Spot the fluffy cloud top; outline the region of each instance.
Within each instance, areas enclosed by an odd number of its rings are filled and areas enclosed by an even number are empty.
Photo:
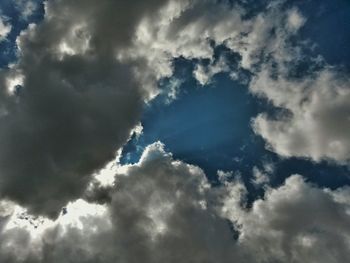
[[[12,216],[8,209],[1,210],[3,224],[0,247],[0,259],[7,262],[61,262],[63,257],[66,262],[165,262],[328,262],[345,262],[349,253],[350,232],[349,217],[350,192],[348,188],[341,188],[335,191],[317,188],[305,182],[300,175],[290,176],[281,187],[267,190],[264,198],[255,201],[250,208],[246,208],[245,199],[246,188],[239,179],[232,182],[226,182],[220,187],[210,187],[202,170],[197,167],[172,159],[171,154],[165,152],[162,144],[157,143],[148,147],[139,163],[117,169],[115,185],[110,193],[111,201],[104,205],[89,204],[81,200],[67,206],[67,214],[61,216],[55,221],[31,230],[13,222],[22,220]],[[21,250],[16,249],[21,242]]]
[[[254,125],[255,131],[266,139],[270,148],[285,157],[295,156],[302,157],[309,157],[317,161],[324,159],[328,159],[335,160],[341,163],[348,163],[350,159],[350,139],[349,135],[350,125],[350,98],[349,79],[337,74],[332,70],[323,70],[314,76],[308,77],[301,80],[289,80],[282,77],[275,79],[271,78],[268,72],[264,72],[258,75],[251,87],[256,92],[261,93],[273,101],[275,105],[282,107],[288,110],[289,114],[276,119],[272,119],[263,114],[257,117],[254,121]]]

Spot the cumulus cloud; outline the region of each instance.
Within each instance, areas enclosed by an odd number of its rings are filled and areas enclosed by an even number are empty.
[[[217,62],[214,61],[214,48],[212,42],[214,41],[216,45],[223,44],[226,40],[237,37],[242,31],[244,32],[249,29],[250,21],[242,22],[241,15],[245,12],[238,6],[231,9],[225,4],[219,4],[212,1],[172,1],[152,17],[145,17],[138,26],[131,46],[121,52],[119,57],[121,61],[128,61],[135,65],[135,71],[138,77],[150,85],[156,80],[170,76],[173,70],[172,65],[173,58],[183,57],[189,60],[194,59],[201,60],[206,59],[211,61],[209,69],[204,69],[199,65],[196,70],[195,76],[199,82],[204,84],[208,82],[213,75],[228,68],[224,60]]]
[[[142,1],[134,3],[103,1],[97,5],[95,1],[73,1],[58,0],[45,3],[45,19],[39,24],[30,26],[17,40],[20,51],[20,58],[17,64],[9,70],[1,72],[1,92],[0,171],[2,183],[0,187],[1,196],[12,199],[30,208],[33,212],[56,216],[65,203],[81,195],[88,184],[92,173],[99,169],[114,157],[117,151],[127,140],[133,127],[138,123],[142,105],[158,93],[157,81],[172,74],[172,60],[177,57],[200,60],[209,60],[209,67],[198,64],[193,74],[201,84],[209,83],[212,76],[219,72],[225,71],[234,76],[238,75],[227,65],[231,63],[223,57],[215,58],[214,47],[220,45],[239,54],[241,67],[252,71],[256,76],[250,88],[252,92],[265,94],[276,106],[285,107],[293,113],[292,124],[284,119],[272,122],[262,115],[255,121],[255,130],[265,138],[273,150],[284,156],[307,156],[316,160],[327,158],[344,161],[349,152],[347,133],[329,129],[329,121],[340,123],[346,120],[345,112],[335,120],[330,116],[340,109],[346,108],[346,89],[339,89],[339,99],[329,101],[327,108],[322,106],[323,115],[313,113],[322,105],[316,102],[333,96],[324,88],[315,88],[313,99],[307,99],[303,108],[298,107],[302,97],[300,89],[288,95],[293,104],[283,105],[275,96],[270,85],[263,86],[264,71],[255,68],[262,58],[273,57],[277,64],[289,62],[300,53],[299,48],[291,48],[286,44],[289,35],[294,34],[306,21],[296,8],[281,12],[281,4],[269,4],[265,11],[249,19],[243,19],[248,11],[237,2],[231,9],[224,3],[218,4],[211,1],[166,1],[156,0],[146,3]],[[115,16],[115,10],[124,10],[121,14]],[[308,122],[311,132],[305,128],[304,122]],[[294,127],[288,132],[283,126]],[[286,85],[285,81],[274,86]],[[310,144],[301,144],[304,139]],[[168,94],[172,98],[177,94]]]
[[[254,121],[253,125],[256,132],[264,137],[268,143],[269,148],[286,157],[294,156],[311,158],[316,161],[324,159],[328,159],[337,161],[341,163],[345,163],[349,161],[350,151],[350,137],[348,132],[350,128],[350,107],[349,100],[350,98],[349,79],[336,73],[332,69],[320,71],[313,76],[308,76],[301,80],[291,80],[281,77],[274,79],[270,77],[268,72],[261,73],[254,81],[251,87],[255,92],[263,93],[267,97],[277,106],[281,107],[288,110],[289,114],[283,115],[277,119],[273,119],[264,114],[259,115]]]
[[[226,61],[221,56],[216,62],[215,47],[222,46],[231,51],[239,54],[241,58],[235,58],[243,69],[255,70],[255,66],[263,61],[272,54],[282,56],[290,55],[286,52],[279,54],[281,45],[285,42],[290,35],[297,32],[306,20],[296,8],[284,10],[284,1],[273,1],[269,4],[258,14],[247,19],[250,9],[245,7],[241,1],[236,1],[229,7],[227,2],[218,3],[214,1],[208,0],[204,1],[172,1],[152,17],[145,17],[136,28],[135,36],[130,47],[120,53],[119,58],[123,61],[134,61],[138,76],[146,81],[157,79],[171,75],[173,58],[181,57],[191,60],[209,60],[209,67],[205,68],[200,64],[196,65],[194,76],[201,84],[207,84],[212,76],[220,72],[228,72],[233,61]],[[136,63],[142,61],[144,63]]]
[[[288,39],[298,32],[307,20],[297,8],[290,8],[284,15],[270,16],[276,13],[276,9],[272,9],[269,13],[256,17],[262,22],[253,24],[256,29],[246,36],[248,40],[243,45],[243,51],[231,45],[232,49],[240,53],[242,57],[242,66],[250,70],[253,76],[249,84],[249,90],[258,97],[265,97],[275,106],[282,109],[284,113],[271,116],[264,113],[259,114],[253,121],[253,130],[267,141],[267,148],[284,157],[305,157],[318,162],[324,160],[336,161],[341,164],[349,163],[350,150],[349,124],[349,77],[338,68],[328,66],[321,56],[309,57],[304,53],[307,48],[308,42],[299,41],[296,46]],[[260,56],[253,56],[256,60],[252,60],[252,56],[246,54],[260,54]],[[257,47],[251,46],[249,40],[251,40]],[[275,31],[271,36],[271,30]]]
[[[309,57],[304,54],[307,42],[300,42],[295,46],[288,39],[295,34],[307,21],[295,7],[287,11],[286,16],[281,21],[286,20],[286,27],[279,27],[275,24],[278,19],[268,23],[275,31],[275,35],[269,40],[262,60],[259,67],[250,69],[254,75],[248,87],[253,94],[267,98],[275,106],[282,109],[284,113],[271,116],[264,113],[259,114],[253,121],[253,130],[267,141],[267,148],[284,157],[302,157],[311,159],[317,162],[324,160],[328,160],[342,164],[348,163],[350,154],[349,118],[350,105],[349,100],[349,77],[337,67],[329,67],[321,56]],[[303,64],[309,66],[303,68]]]
[[[32,212],[48,215],[52,217],[57,216],[63,206],[70,200],[80,196],[89,182],[91,174],[102,167],[115,156],[116,152],[127,140],[131,131],[138,122],[143,103],[148,97],[148,93],[135,78],[129,66],[116,61],[117,51],[131,42],[133,29],[145,14],[150,14],[165,1],[138,2],[134,3],[101,1],[97,4],[93,1],[70,1],[58,0],[45,2],[45,18],[39,25],[32,25],[18,37],[17,42],[20,50],[18,63],[8,70],[2,70],[0,81],[1,85],[0,152],[0,196],[11,199],[29,208]],[[115,10],[124,10],[115,16]],[[19,92],[8,92],[15,90]]]
[[[267,97],[274,106],[284,109],[284,113],[273,117],[262,112],[253,122],[253,129],[266,140],[270,149],[285,157],[307,157],[317,161],[329,159],[344,163],[349,162],[349,79],[316,60],[311,64],[323,68],[317,71],[313,69],[298,76],[295,67],[303,58],[302,47],[290,45],[289,40],[307,21],[297,8],[283,9],[283,1],[270,2],[260,14],[250,16],[240,0],[229,8],[226,2],[186,0],[180,1],[134,1],[54,0],[45,2],[45,18],[39,25],[32,25],[18,37],[19,59],[14,66],[0,72],[0,230],[0,262],[62,262],[62,258],[68,262],[228,262],[345,262],[349,254],[350,240],[349,212],[350,190],[346,187],[335,190],[322,189],[305,182],[301,175],[291,175],[281,187],[270,188],[268,175],[272,168],[254,169],[253,183],[267,189],[264,197],[247,206],[247,187],[238,179],[227,181],[234,173],[219,172],[222,186],[211,187],[201,168],[174,159],[159,142],[147,147],[138,164],[121,166],[114,159],[133,132],[141,132],[139,122],[143,105],[159,93],[156,82],[173,74],[172,60],[180,56],[196,63],[193,76],[205,86],[217,72],[226,72],[232,76],[240,76],[239,69],[249,70],[252,76],[249,88],[254,95]],[[236,68],[232,69],[229,60],[215,55],[215,49],[219,45],[238,55]],[[179,83],[175,81],[170,85],[168,99],[175,99]],[[0,35],[7,35],[11,27],[0,21]]]
[[[340,188],[336,190],[321,189],[306,183],[300,175],[294,175],[288,178],[282,186],[267,191],[263,199],[256,200],[249,209],[245,203],[246,188],[239,179],[229,182],[223,179],[224,185],[219,187],[211,187],[201,169],[174,159],[170,153],[165,152],[162,143],[156,143],[146,148],[139,163],[117,168],[115,187],[110,193],[111,201],[103,205],[90,204],[82,200],[70,203],[67,207],[67,214],[62,215],[54,222],[47,222],[36,228],[31,229],[23,223],[13,224],[14,221],[21,222],[9,208],[0,209],[2,218],[7,217],[7,223],[3,227],[0,242],[0,258],[9,262],[60,262],[63,257],[66,261],[83,262],[183,262],[307,262],[343,262],[348,259],[350,236],[349,213],[350,192],[348,188]]]
[[[31,242],[30,238],[26,240],[21,256],[27,261],[29,257],[35,262],[57,262],[64,258],[68,261],[89,262],[148,262],[176,262],[187,260],[194,262],[213,262],[217,260],[224,263],[229,260],[224,258],[231,252],[228,248],[234,243],[227,221],[214,214],[214,210],[206,206],[206,197],[209,186],[203,171],[197,167],[189,165],[172,159],[171,154],[164,152],[162,144],[157,143],[147,148],[138,164],[128,166],[118,170],[115,187],[111,193],[111,201],[106,205],[104,211],[101,205],[95,208],[80,201],[81,212],[76,212],[71,204],[67,206],[67,214],[58,218],[55,225],[45,229],[35,243]],[[2,235],[1,255],[8,255],[8,259],[13,257],[15,262],[18,255],[12,254],[11,244],[17,246],[10,239],[15,237],[11,235]],[[72,213],[78,217],[72,219],[73,223],[67,224],[60,222]],[[93,214],[94,209],[101,210],[98,214]],[[15,230],[5,229],[4,234]],[[86,215],[81,214],[84,210]]]
[[[349,199],[349,188],[343,188],[333,191],[317,188],[305,182],[300,175],[294,175],[286,179],[285,184],[275,189],[268,190],[263,199],[255,201],[250,209],[241,209],[237,202],[237,192],[241,193],[237,184],[233,184],[230,197],[225,200],[223,212],[239,226],[240,237],[239,242],[243,250],[247,249],[255,258],[252,262],[343,262],[349,253],[349,206],[344,201]]]

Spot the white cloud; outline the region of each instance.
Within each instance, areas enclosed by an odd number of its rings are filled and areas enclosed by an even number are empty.
[[[283,1],[277,1],[267,7],[267,10],[250,19],[242,19],[247,11],[237,3],[231,9],[224,3],[219,4],[208,1],[172,1],[153,17],[145,17],[136,29],[136,34],[132,46],[119,53],[119,60],[126,61],[144,59],[145,63],[139,64],[135,63],[138,76],[145,82],[158,80],[163,77],[168,77],[172,72],[172,58],[183,57],[187,59],[206,59],[210,61],[210,66],[206,68],[199,64],[195,67],[194,77],[203,85],[208,83],[214,74],[221,72],[227,72],[229,68],[224,58],[214,61],[214,47],[220,45],[225,46],[241,56],[240,66],[254,71],[255,64],[259,63],[272,54],[281,59],[293,58],[294,56],[281,49],[288,37],[300,29],[306,20],[295,7],[285,12],[281,7]]]
[[[160,142],[147,147],[141,162],[127,167],[124,174],[117,174],[116,179],[117,183],[110,193],[111,197],[110,201],[103,205],[90,204],[80,199],[67,205],[67,214],[63,214],[55,221],[46,224],[46,228],[34,237],[28,228],[20,225],[13,227],[3,227],[0,239],[0,259],[7,259],[11,262],[59,262],[62,258],[83,263],[94,262],[108,263],[117,261],[124,262],[178,262],[183,260],[191,262],[248,262],[253,263],[276,262],[309,262],[314,263],[345,262],[349,253],[350,231],[350,192],[349,188],[340,188],[336,190],[322,189],[306,183],[300,175],[294,175],[288,178],[282,186],[268,189],[263,199],[256,200],[249,209],[245,203],[246,188],[239,178],[229,183],[223,176],[224,185],[220,187],[210,187],[202,170],[196,167],[173,159]],[[233,224],[240,235],[236,241],[228,220]],[[2,209],[1,218],[12,213],[9,209]],[[7,225],[19,220],[13,213]]]
[[[204,66],[200,64],[196,65],[196,67],[193,73],[194,76],[198,81],[201,85],[205,85],[209,84],[215,74],[222,72],[226,72],[230,71],[229,66],[228,68],[228,63],[224,58],[220,57],[219,61],[218,61],[207,66]]]
[[[241,18],[245,10],[236,5],[232,10],[223,5],[212,6],[210,2],[199,3],[195,2],[191,4],[180,2],[177,5],[173,3],[165,11],[160,13],[152,19],[144,19],[137,29],[133,47],[125,51],[123,59],[145,58],[146,64],[137,65],[139,76],[147,83],[146,79],[158,80],[171,74],[172,70],[171,57],[184,57],[188,59],[206,59],[210,61],[208,66],[197,64],[194,71],[194,77],[203,85],[210,83],[213,76],[220,72],[229,72],[228,62],[224,59],[214,60],[211,39],[217,45],[222,44],[233,51],[239,53],[241,57],[240,66],[254,73],[250,88],[251,92],[258,96],[262,95],[272,102],[275,106],[283,108],[289,112],[291,116],[280,116],[273,120],[269,119],[263,114],[256,118],[254,125],[255,132],[267,140],[268,148],[285,157],[306,157],[318,161],[328,159],[342,163],[347,162],[350,155],[349,134],[345,131],[349,130],[348,99],[348,80],[336,72],[336,68],[330,69],[325,68],[318,73],[313,73],[312,67],[322,67],[322,59],[316,58],[309,60],[310,70],[309,75],[295,79],[287,77],[293,73],[293,68],[305,58],[302,51],[307,43],[301,42],[292,47],[288,40],[292,35],[297,33],[307,20],[296,7],[283,11],[280,4],[270,5],[266,11],[249,20],[245,20]],[[240,74],[234,71],[229,73],[234,77]],[[212,16],[213,8],[216,15]]]
[[[301,15],[298,9],[294,8],[288,11],[287,21],[287,25],[288,29],[294,32],[298,31],[305,23],[306,22],[306,18]]]
[[[9,94],[10,95],[14,95],[16,92],[16,88],[17,90],[18,86],[22,86],[24,81],[24,76],[18,72],[13,72],[13,74],[9,74],[6,80],[7,91]]]
[[[7,35],[11,32],[12,27],[11,24],[9,24],[3,16],[0,16],[0,42],[6,39]]]
[[[266,173],[258,168],[254,166],[252,171],[253,173],[253,177],[252,182],[255,186],[259,187],[260,186],[267,185],[265,184],[269,183],[270,179],[267,173]]]
[[[215,74],[221,71],[225,71],[227,67],[223,61],[213,64],[213,57],[214,51],[209,40],[213,40],[218,44],[222,44],[229,39],[238,38],[239,34],[248,30],[250,22],[242,22],[241,17],[242,11],[239,7],[230,9],[224,4],[220,5],[215,4],[210,1],[172,1],[153,17],[147,17],[142,20],[136,30],[136,34],[132,46],[119,53],[119,59],[122,61],[134,61],[135,69],[138,78],[147,85],[152,86],[158,80],[164,77],[169,77],[172,73],[172,62],[173,58],[182,57],[189,59],[210,59],[212,65],[209,69],[204,69],[198,66],[194,77],[198,77],[199,82],[205,84]],[[214,16],[212,10],[216,10]]]
[[[240,240],[242,247],[248,248],[255,257],[257,262],[342,262],[346,257],[349,252],[349,206],[343,202],[339,202],[335,196],[339,193],[328,190],[316,188],[304,182],[301,176],[297,175],[293,175],[287,179],[284,185],[276,189],[270,189],[262,200],[255,201],[250,210],[241,210],[235,213],[229,210],[227,214],[233,213],[230,218],[236,222],[240,227]],[[348,188],[338,189],[344,199],[349,199]]]
[[[334,160],[341,163],[345,163],[349,161],[350,151],[350,137],[348,132],[350,129],[350,106],[349,102],[350,98],[350,92],[349,88],[350,82],[347,78],[338,74],[331,69],[326,69],[300,80],[289,80],[284,78],[282,74],[276,79],[271,78],[268,72],[261,72],[252,83],[251,88],[253,92],[262,94],[271,100],[275,105],[289,110],[289,115],[280,117],[276,119],[272,119],[263,114],[259,115],[254,121],[253,125],[256,132],[262,136],[267,142],[270,149],[285,157],[297,156],[311,158],[316,161],[320,161],[324,159]]]
[[[133,132],[140,134],[139,120],[143,104],[160,92],[156,84],[161,78],[173,75],[172,61],[174,57],[209,61],[209,67],[197,65],[194,75],[201,84],[207,84],[216,73],[229,71],[227,61],[214,58],[213,45],[223,45],[242,56],[240,66],[251,71],[253,78],[249,88],[253,94],[267,97],[274,105],[287,110],[289,114],[273,119],[264,114],[257,116],[253,125],[256,132],[264,137],[271,149],[283,156],[307,157],[317,161],[330,159],[343,163],[349,159],[349,80],[340,76],[335,69],[325,68],[308,76],[297,79],[290,77],[291,65],[303,59],[301,48],[288,45],[288,38],[302,27],[306,20],[296,8],[283,13],[278,5],[270,5],[267,10],[251,19],[241,19],[246,10],[237,5],[232,9],[206,1],[144,1],[122,2],[104,1],[97,6],[94,1],[76,0],[46,1],[46,13],[43,23],[28,28],[18,39],[21,55],[17,64],[0,75],[1,86],[0,95],[1,108],[0,153],[0,196],[4,199],[0,204],[0,262],[60,262],[64,260],[84,263],[133,262],[257,262],[346,262],[349,252],[350,235],[349,214],[350,191],[347,187],[334,190],[318,188],[306,182],[298,175],[289,176],[284,185],[273,189],[266,186],[265,198],[254,201],[250,209],[245,202],[247,190],[239,178],[230,182],[226,179],[235,173],[218,172],[223,186],[211,188],[201,168],[173,159],[160,142],[147,147],[138,164],[122,166],[112,160]],[[274,170],[267,166],[262,170],[255,169],[255,184],[268,184],[267,174]],[[26,96],[7,93],[17,84],[22,84]],[[174,82],[169,94],[170,99],[175,99],[178,83]],[[52,216],[35,230],[41,219],[37,214]],[[66,205],[67,214],[61,212],[61,208]],[[270,58],[278,70],[270,66]],[[236,72],[227,72],[232,76],[240,75]],[[236,241],[234,230],[240,234]]]

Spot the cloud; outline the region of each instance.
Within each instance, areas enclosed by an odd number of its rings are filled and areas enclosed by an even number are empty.
[[[137,75],[147,83],[152,83],[156,80],[172,75],[172,62],[174,58],[181,57],[196,62],[209,61],[209,65],[206,69],[201,63],[195,65],[194,77],[204,86],[217,73],[232,70],[236,71],[240,68],[229,69],[233,61],[225,61],[224,57],[216,58],[215,48],[221,46],[237,54],[241,57],[236,59],[240,67],[255,72],[257,65],[267,60],[272,54],[276,57],[292,56],[286,52],[279,54],[281,45],[288,40],[289,36],[295,34],[306,21],[297,8],[286,9],[284,5],[285,1],[274,1],[264,6],[260,13],[246,18],[251,10],[240,1],[236,1],[230,6],[224,1],[220,3],[209,1],[172,1],[153,16],[144,18],[136,28],[135,35],[131,46],[122,51],[119,57],[121,61],[133,61]]]
[[[241,56],[240,67],[248,70],[254,75],[249,85],[250,92],[258,96],[264,96],[277,107],[282,108],[290,114],[278,116],[273,119],[264,114],[258,115],[253,124],[254,131],[266,140],[268,148],[285,157],[306,157],[315,161],[330,160],[346,164],[350,155],[349,134],[345,131],[349,130],[349,84],[348,77],[327,65],[320,56],[308,58],[305,54],[308,43],[300,41],[293,45],[290,40],[307,21],[307,20],[295,6],[287,9],[283,6],[283,1],[271,3],[264,11],[249,19],[242,19],[248,10],[236,3],[231,10],[225,4],[213,5],[209,0],[201,3],[194,2],[185,4],[182,2],[170,5],[153,19],[144,19],[137,28],[133,46],[127,51],[133,56],[129,59],[143,57],[146,64],[138,65],[142,80],[152,77],[156,79],[170,75],[172,71],[171,58],[176,57],[183,57],[187,59],[209,60],[208,67],[200,63],[195,65],[194,76],[202,85],[209,83],[213,76],[220,72],[228,72],[233,76],[239,75],[239,68],[232,69],[228,66],[230,62],[221,57],[217,60],[214,55],[214,46],[222,45]],[[304,63],[309,64],[306,70],[299,67]],[[214,17],[211,10],[216,10]]]
[[[349,206],[345,203],[349,196],[349,188],[341,188],[335,191],[317,188],[305,182],[300,175],[294,175],[286,179],[285,184],[275,189],[270,189],[265,195],[264,199],[255,201],[250,209],[242,210],[237,204],[236,193],[231,198],[227,198],[224,207],[224,211],[239,227],[240,234],[239,241],[243,250],[247,249],[255,258],[254,262],[342,262],[349,252],[349,213]],[[237,192],[237,185],[232,185],[233,193]],[[231,207],[238,207],[236,210]]]
[[[28,20],[31,16],[37,12],[40,3],[36,0],[13,0],[14,3],[16,8],[20,11],[21,15],[21,16],[24,20]]]
[[[242,22],[241,15],[245,12],[238,5],[233,8],[228,8],[226,4],[219,4],[212,1],[172,1],[152,17],[145,17],[136,28],[135,37],[132,42],[132,45],[120,53],[120,61],[127,61],[134,64],[136,75],[151,87],[155,81],[162,78],[171,76],[173,71],[172,64],[174,58],[182,57],[189,60],[195,59],[200,60],[209,60],[211,65],[207,70],[199,65],[196,69],[195,76],[199,82],[204,84],[208,82],[213,75],[228,68],[224,60],[215,63],[213,56],[214,56],[213,41],[218,45],[222,44],[229,39],[233,39],[239,35],[242,31],[245,32],[249,29],[250,21]]]
[[[349,102],[350,96],[350,92],[349,88],[350,83],[348,77],[338,73],[331,69],[325,69],[297,80],[289,79],[282,74],[276,78],[272,78],[269,71],[262,72],[256,77],[252,83],[251,88],[255,93],[262,94],[272,101],[274,105],[288,110],[288,114],[282,115],[277,118],[272,118],[265,114],[261,114],[254,120],[253,124],[254,130],[264,138],[268,144],[268,148],[285,157],[289,157],[293,156],[310,158],[316,161],[320,161],[325,159],[339,162],[344,164],[349,162],[350,150],[350,137],[348,131],[350,128],[350,106]]]
[[[267,185],[265,184],[269,183],[270,179],[268,174],[265,170],[261,170],[255,166],[254,166],[252,171],[253,175],[252,183],[257,187]]]
[[[301,15],[298,9],[295,8],[288,11],[287,24],[288,29],[295,32],[297,31],[305,24],[306,20],[306,18]]]
[[[217,61],[213,62],[208,66],[204,66],[200,64],[195,66],[196,67],[193,73],[194,76],[201,85],[205,85],[209,84],[212,79],[214,75],[220,72],[226,72],[230,71],[229,66],[228,68],[228,64],[222,57]]]
[[[289,46],[288,37],[296,33],[306,20],[296,8],[282,11],[283,1],[267,5],[263,12],[247,19],[243,18],[250,11],[237,2],[231,9],[224,3],[219,4],[208,1],[169,1],[153,0],[149,2],[140,1],[133,3],[103,1],[97,5],[94,1],[75,1],[57,0],[45,3],[45,18],[40,24],[31,26],[16,39],[20,50],[20,59],[14,67],[1,73],[0,144],[0,173],[1,178],[0,195],[30,208],[32,212],[55,217],[67,202],[80,196],[89,183],[92,174],[101,168],[115,156],[117,151],[126,141],[139,120],[143,104],[160,92],[156,85],[159,80],[172,75],[172,60],[177,57],[200,61],[209,60],[209,66],[205,67],[200,63],[195,67],[194,76],[204,85],[216,74],[223,71],[238,77],[237,69],[229,68],[230,61],[223,57],[215,58],[214,46],[222,45],[240,55],[239,67],[250,70],[254,75],[250,88],[253,93],[266,96],[276,106],[287,109],[293,116],[272,121],[262,114],[254,122],[254,130],[265,138],[270,148],[283,156],[298,156],[309,157],[317,161],[326,158],[344,162],[349,154],[349,136],[345,133],[348,123],[346,82],[334,84],[336,73],[321,73],[306,95],[303,87],[312,81],[288,81],[282,73],[278,80],[268,79],[274,69],[268,67],[271,59],[288,73],[286,64],[293,63],[301,57],[300,47]],[[116,16],[115,10],[124,10]],[[288,101],[283,101],[283,96],[288,97]],[[292,84],[299,88],[291,89]],[[331,127],[344,127],[337,130]],[[170,98],[177,95],[169,93]]]
[[[275,9],[264,15],[258,16],[262,23],[255,23],[257,29],[248,34],[248,41],[243,46],[247,50],[238,52],[242,55],[242,66],[250,70],[252,78],[249,84],[249,90],[258,97],[263,97],[267,99],[276,107],[283,110],[282,114],[269,115],[265,113],[259,114],[252,122],[254,131],[265,139],[267,148],[284,157],[301,157],[310,159],[317,162],[324,160],[345,164],[349,163],[350,149],[350,136],[346,131],[350,129],[349,122],[349,76],[339,68],[329,66],[321,56],[315,56],[307,55],[309,42],[300,40],[296,45],[290,40],[307,21],[296,8],[292,8],[272,19],[271,14],[277,13]],[[244,54],[256,54],[264,50],[260,57],[254,56],[257,60],[252,64],[251,57]],[[252,44],[257,42],[258,48],[249,45],[250,40],[254,40]],[[275,34],[269,36],[269,32],[273,29]],[[247,57],[249,63],[244,62]]]
[[[172,3],[152,18],[144,18],[136,29],[136,36],[131,47],[122,52],[124,61],[138,59],[145,62],[135,65],[138,77],[150,83],[172,74],[172,59],[177,56],[196,61],[193,74],[200,84],[205,85],[211,82],[214,75],[220,72],[226,72],[236,79],[242,81],[240,72],[243,68],[252,74],[252,80],[249,84],[249,90],[258,97],[266,97],[273,105],[289,113],[272,117],[262,113],[253,122],[253,130],[266,140],[268,149],[284,157],[305,157],[315,161],[330,160],[343,164],[349,161],[350,151],[349,134],[345,131],[349,130],[349,106],[348,77],[335,67],[330,68],[321,57],[308,57],[306,53],[311,43],[300,40],[294,44],[290,39],[296,36],[307,20],[296,7],[285,8],[283,1],[277,1],[267,5],[265,10],[248,19],[243,19],[248,11],[236,2],[231,10],[226,4],[213,4],[209,1],[199,2],[186,2]],[[220,45],[239,55],[239,66],[234,68],[230,67],[231,61],[222,56],[216,57],[214,49]],[[308,65],[306,69],[302,68],[304,64]],[[212,10],[216,10],[214,17]]]
[[[345,131],[349,130],[349,77],[336,67],[329,67],[320,55],[315,57],[306,55],[311,44],[304,40],[291,41],[306,22],[307,18],[295,7],[286,8],[283,1],[276,1],[267,5],[265,10],[249,19],[242,19],[248,11],[237,2],[231,10],[225,4],[212,6],[210,2],[197,3],[185,7],[170,19],[163,22],[158,27],[151,23],[140,23],[143,27],[148,28],[147,32],[154,32],[149,41],[142,35],[136,40],[135,45],[143,45],[143,53],[151,48],[152,52],[157,52],[157,59],[164,58],[162,67],[172,69],[167,56],[182,57],[189,59],[209,60],[208,66],[204,66],[199,62],[195,67],[194,76],[200,84],[204,85],[209,83],[214,75],[220,72],[228,72],[233,78],[240,75],[239,71],[246,68],[252,75],[252,79],[249,85],[249,90],[258,97],[265,97],[276,107],[284,110],[287,114],[283,114],[272,116],[262,113],[253,121],[253,129],[267,141],[267,148],[284,157],[305,157],[315,161],[330,160],[343,164],[348,163],[350,154],[350,135]],[[229,68],[230,61],[222,57],[215,58],[214,47],[220,45],[240,55],[239,68]],[[212,16],[212,10],[217,10],[217,16]],[[178,36],[170,42],[169,36]],[[145,53],[146,57],[153,59]],[[184,42],[187,48],[183,48]]]
[[[301,175],[291,175],[283,185],[276,188],[269,187],[267,174],[273,168],[255,169],[255,185],[264,185],[265,196],[248,206],[245,186],[238,177],[231,182],[226,179],[235,173],[220,172],[221,186],[212,187],[201,168],[174,159],[159,142],[148,146],[137,164],[120,166],[114,158],[133,132],[140,131],[139,121],[143,105],[160,92],[156,82],[173,74],[172,62],[177,56],[196,62],[194,77],[202,84],[207,84],[216,73],[224,72],[236,77],[241,69],[249,70],[253,77],[248,88],[254,95],[266,97],[274,106],[284,109],[284,113],[273,117],[262,112],[253,122],[253,129],[266,140],[270,149],[285,157],[306,157],[317,161],[328,159],[342,163],[348,162],[349,150],[349,80],[340,73],[315,59],[303,74],[295,68],[304,60],[303,46],[292,46],[289,41],[307,21],[297,8],[282,9],[283,0],[268,4],[262,13],[247,18],[248,11],[238,2],[231,9],[224,3],[217,4],[210,1],[126,1],[56,0],[45,3],[45,17],[41,24],[31,26],[16,39],[20,50],[18,64],[0,72],[0,197],[0,262],[61,262],[63,257],[67,262],[197,262],[345,262],[349,253],[350,236],[349,213],[350,189],[345,187],[334,190],[322,189],[304,181]],[[214,48],[221,45],[240,56],[238,68],[232,69],[225,58],[215,56]],[[175,99],[178,82],[170,87],[169,99]]]
[[[134,29],[143,16],[151,13],[164,3],[164,1],[140,1],[131,3],[121,2],[101,1],[97,6],[95,1],[73,1],[58,0],[45,3],[45,18],[39,25],[32,25],[18,37],[17,42],[20,50],[18,62],[10,69],[1,71],[0,81],[1,85],[0,98],[1,107],[0,130],[0,197],[11,199],[29,208],[31,212],[55,217],[60,213],[60,209],[70,200],[75,199],[83,193],[93,173],[98,170],[115,157],[117,151],[127,140],[131,131],[138,123],[144,102],[149,96],[135,77],[130,66],[117,61],[116,57],[118,50],[130,43]],[[19,89],[13,89],[12,84],[20,85]],[[124,10],[116,16],[115,10]]]
[[[266,24],[267,30],[257,30],[261,41],[266,42],[258,67],[248,67],[253,75],[252,79],[249,85],[249,90],[257,96],[266,98],[276,107],[283,110],[282,114],[269,115],[264,113],[259,114],[253,121],[252,129],[266,140],[268,149],[275,152],[283,157],[301,157],[310,159],[317,162],[324,160],[345,164],[349,163],[350,149],[350,136],[346,131],[350,129],[349,122],[350,115],[349,92],[349,77],[339,68],[329,66],[321,56],[315,56],[307,55],[310,43],[302,40],[293,45],[290,40],[307,21],[296,8],[291,8],[283,15],[271,20],[271,16],[265,16],[264,22],[259,26]],[[275,32],[269,40],[267,32],[273,28]],[[279,20],[282,25],[285,20],[285,27],[276,25]],[[241,59],[244,67],[244,52]],[[267,38],[263,41],[261,37]]]
[[[11,240],[14,236],[6,234],[15,229],[6,229],[1,241],[0,255],[9,255],[8,258],[20,256],[25,259],[32,257],[33,262],[56,262],[62,260],[84,262],[137,262],[141,261],[146,262],[177,262],[185,259],[194,262],[213,262],[217,260],[224,262],[228,261],[224,256],[232,252],[227,249],[235,242],[231,238],[231,232],[226,220],[214,214],[214,210],[206,207],[206,197],[209,185],[202,170],[197,167],[173,160],[170,154],[165,152],[162,144],[158,143],[147,147],[139,164],[126,166],[124,173],[116,175],[116,185],[111,194],[111,202],[105,205],[107,211],[100,206],[94,208],[101,212],[94,215],[93,205],[86,204],[82,201],[74,207],[67,205],[67,214],[58,217],[56,225],[45,229],[39,239],[29,240],[24,244],[24,248],[20,254],[12,254],[13,249],[10,245],[17,246]],[[66,223],[62,223],[72,213],[76,215]]]
[[[345,187],[336,190],[322,189],[305,182],[300,175],[291,175],[281,187],[268,189],[263,199],[256,200],[249,209],[245,203],[246,188],[239,179],[230,182],[224,181],[224,185],[219,187],[211,187],[201,169],[174,159],[171,154],[164,151],[164,147],[160,142],[147,147],[140,162],[136,164],[123,167],[116,176],[115,188],[110,192],[111,201],[103,205],[90,204],[80,199],[67,205],[67,214],[60,216],[56,221],[31,229],[19,224],[15,227],[4,226],[0,240],[0,259],[10,262],[58,262],[62,260],[78,262],[141,262],[177,262],[181,261],[196,262],[304,262],[345,262],[349,251],[350,234],[349,213],[350,189]],[[12,216],[8,222],[21,220]]]
[[[10,32],[12,28],[11,24],[9,24],[3,16],[0,16],[0,42],[6,39],[7,36]]]

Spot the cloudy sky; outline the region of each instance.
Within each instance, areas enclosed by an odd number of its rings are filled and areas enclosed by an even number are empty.
[[[0,262],[9,263],[226,263],[345,263],[350,257],[350,2],[345,0],[51,0],[0,0]]]

